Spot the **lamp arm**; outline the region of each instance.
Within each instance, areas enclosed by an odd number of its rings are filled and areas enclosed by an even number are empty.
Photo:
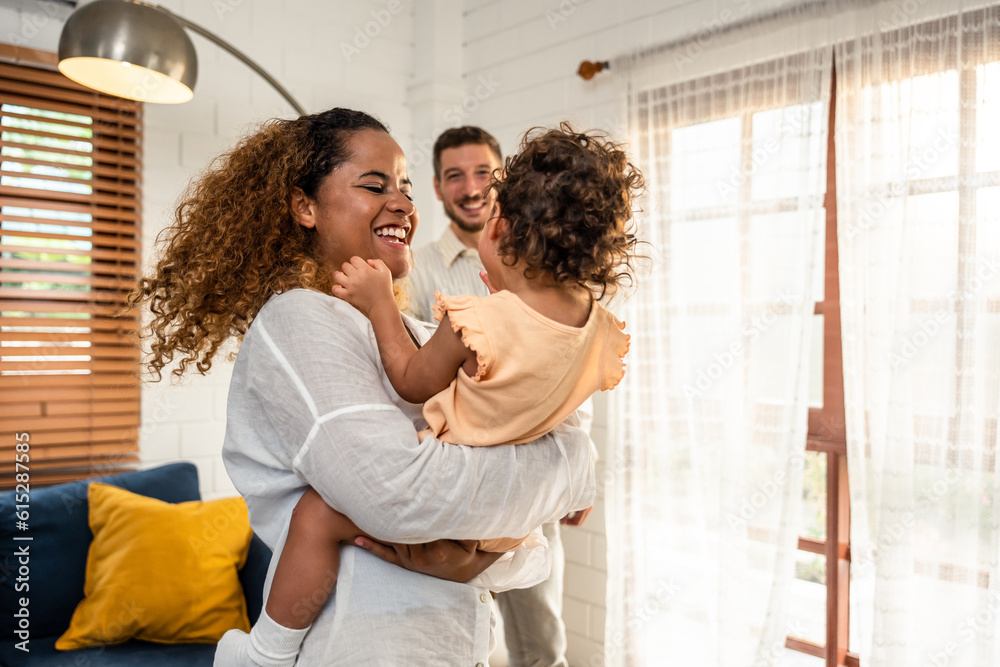
[[[241,61],[265,80],[290,104],[299,115],[306,115],[304,108],[293,98],[289,92],[259,65],[235,47],[213,33],[175,13],[159,5],[153,5],[158,9],[168,14],[185,27],[199,34],[217,45]]]

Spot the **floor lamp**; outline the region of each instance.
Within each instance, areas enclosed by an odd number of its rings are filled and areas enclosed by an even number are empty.
[[[246,55],[213,33],[160,6],[134,0],[96,0],[76,9],[68,18],[61,33],[58,51],[58,68],[67,77],[83,85],[104,93],[144,102],[161,103],[182,103],[191,100],[197,76],[197,55],[185,27],[210,40],[240,60],[263,78],[302,116],[305,111],[283,86]]]

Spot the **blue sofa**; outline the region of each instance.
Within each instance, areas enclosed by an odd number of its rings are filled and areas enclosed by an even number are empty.
[[[54,646],[57,639],[68,627],[74,610],[83,597],[86,562],[92,536],[88,521],[87,485],[93,481],[100,481],[146,496],[173,503],[200,499],[197,469],[193,464],[181,462],[158,467],[31,490],[29,532],[19,534],[15,528],[14,492],[0,493],[0,618],[0,665],[23,667],[135,666],[149,667],[182,665],[192,667],[212,665],[215,646],[203,644],[168,645],[134,640],[119,645],[71,651],[57,651]],[[252,624],[261,612],[263,586],[271,556],[269,548],[254,534],[245,566],[239,574]],[[19,610],[18,599],[27,595],[29,599],[30,629],[29,654],[17,649],[13,614]],[[23,544],[30,544],[30,593],[15,592],[19,564],[14,551]],[[13,541],[15,534],[32,536],[31,542]]]

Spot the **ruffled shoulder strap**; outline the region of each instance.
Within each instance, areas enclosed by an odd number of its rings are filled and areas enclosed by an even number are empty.
[[[433,307],[435,320],[441,321],[446,313],[454,331],[460,334],[463,344],[477,355],[477,373],[472,379],[476,381],[483,379],[492,367],[495,359],[493,349],[480,316],[480,308],[482,301],[489,297],[482,297],[469,295],[453,296],[446,296],[437,290]]]
[[[604,352],[602,356],[602,391],[614,389],[624,376],[626,366],[624,359],[629,350],[630,344],[630,335],[624,333],[625,323],[619,320],[612,314],[604,310],[608,323],[607,329],[608,333],[604,346]]]

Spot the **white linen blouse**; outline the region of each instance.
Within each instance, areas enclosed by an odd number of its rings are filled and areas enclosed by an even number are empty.
[[[274,553],[264,590],[266,599],[294,506],[308,485],[370,535],[392,542],[420,543],[441,539],[488,539],[529,534],[540,525],[591,505],[595,492],[592,444],[573,418],[533,444],[469,448],[415,435],[424,425],[420,407],[400,399],[384,374],[370,322],[346,302],[317,291],[298,289],[273,296],[259,312],[243,339],[231,380],[223,458],[231,479],[248,504],[251,526]],[[530,586],[548,576],[549,556],[544,539],[505,555],[473,582],[460,584],[415,573],[385,562],[358,547],[342,546],[338,585],[303,641],[297,665],[419,665],[474,666],[487,664],[491,643],[493,603],[488,591]],[[408,327],[422,344],[430,331],[416,320],[405,318]]]

